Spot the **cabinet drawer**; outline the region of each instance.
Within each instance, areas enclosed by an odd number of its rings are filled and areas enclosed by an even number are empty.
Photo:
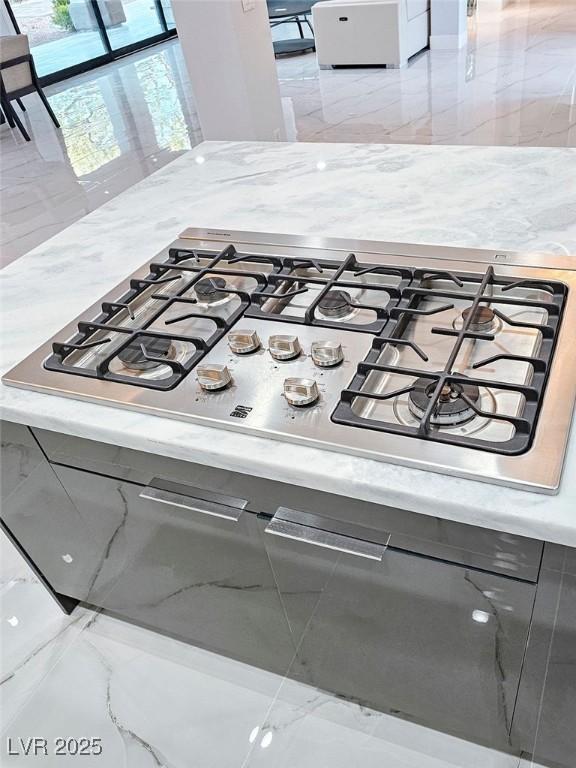
[[[537,580],[543,545],[540,541],[415,513],[386,505],[384,493],[381,505],[360,500],[230,471],[42,430],[35,430],[36,436],[52,462],[107,475],[146,485],[154,477],[199,486],[214,491],[250,499],[250,510],[272,515],[280,505],[303,509],[341,521],[354,521],[361,525],[391,533],[393,544],[399,548],[456,563],[533,581]]]
[[[290,625],[301,639],[289,677],[360,703],[447,732],[504,749],[510,748],[509,734],[535,593],[534,585],[496,575],[447,564],[396,550],[377,535],[371,537],[375,550],[357,549],[355,536],[350,545],[341,541],[341,530],[336,531],[336,539],[326,549],[326,531],[332,524],[309,514],[296,513],[292,519],[289,512],[282,517],[296,520],[296,525],[287,531],[270,524],[264,539]],[[323,532],[318,546],[318,528]]]
[[[194,489],[192,496],[189,488],[166,490],[166,484],[153,488],[57,466],[57,474],[83,519],[89,534],[74,557],[88,560],[94,565],[89,580],[74,586],[71,596],[105,609],[119,616],[228,656],[283,674],[289,666],[295,647],[262,540],[264,524],[257,516],[232,505],[234,500],[215,501],[201,489]]]

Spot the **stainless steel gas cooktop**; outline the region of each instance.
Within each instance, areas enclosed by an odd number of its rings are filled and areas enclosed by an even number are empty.
[[[576,394],[576,258],[469,249],[191,229],[5,376],[6,384],[133,409],[456,475],[548,493],[558,489]]]

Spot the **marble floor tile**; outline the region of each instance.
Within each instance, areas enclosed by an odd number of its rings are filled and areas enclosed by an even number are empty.
[[[18,551],[4,533],[0,530],[0,594],[1,596],[3,588],[16,582],[27,583],[38,581],[35,576]]]
[[[303,61],[280,69],[283,91],[294,99],[296,114],[300,117],[298,139],[312,141],[375,141],[436,143],[521,145],[558,145],[558,137],[547,138],[546,127],[574,75],[576,35],[572,28],[573,6],[564,2],[539,1],[513,4],[503,11],[496,11],[481,2],[477,13],[469,22],[469,44],[463,51],[430,51],[414,56],[405,70],[365,69],[320,71],[317,75]],[[559,130],[570,147],[570,119],[562,113],[557,116]]]
[[[478,2],[478,11],[468,22],[468,46],[460,51],[428,50],[414,56],[405,69],[360,68],[319,71],[314,54],[278,59],[277,68],[285,108],[294,122],[294,137],[298,141],[576,147],[576,8],[571,0],[521,0],[498,12],[491,3]],[[26,97],[28,112],[23,116],[34,140],[28,145],[5,125],[0,127],[0,151],[2,158],[0,201],[2,208],[0,266],[18,257],[166,164],[202,139],[192,91],[177,39],[45,89],[62,123],[62,131],[56,131],[35,95]],[[276,28],[273,35],[287,37],[297,34],[288,24]]]
[[[1,759],[2,765],[34,765],[33,759],[9,755],[6,745],[8,737],[23,734],[42,734],[51,744],[58,735],[89,735],[101,739],[104,761],[96,755],[84,757],[81,764],[143,768],[162,765],[166,768],[195,765],[210,768],[241,765],[250,748],[250,735],[264,718],[280,682],[280,678],[105,617],[98,617],[68,648],[37,686],[33,696],[21,706],[18,713],[4,729]],[[43,759],[43,766],[60,765],[61,758],[51,755]]]
[[[91,611],[79,609],[71,617],[65,616],[40,583],[24,583],[16,581],[3,587],[0,596],[0,708],[2,712],[2,728],[10,728],[11,724],[30,700],[34,697],[46,678],[96,615]]]
[[[325,694],[286,680],[280,690],[255,739],[245,764],[251,768],[279,768],[327,766],[331,768],[347,768],[353,764],[365,768],[414,768],[518,768],[519,758],[482,747]]]
[[[193,98],[178,44],[172,42],[45,89],[62,125],[61,132],[55,129],[37,97],[33,94],[25,98],[27,109],[24,118],[34,141],[27,143],[4,124],[0,129],[0,150],[2,157],[2,174],[0,180],[0,199],[2,208],[0,265],[8,263],[152,173],[198,143],[201,135]]]
[[[7,581],[9,562],[2,559],[0,566],[2,581],[0,620],[2,735],[0,765],[33,766],[41,762],[37,757],[9,754],[7,738],[12,737],[12,751],[18,751],[17,737],[39,736],[46,739],[52,751],[56,736],[87,736],[101,739],[104,761],[100,755],[83,756],[81,765],[134,768],[188,768],[195,765],[204,768],[325,768],[494,768],[520,768],[518,759],[342,700],[298,683],[80,607],[69,617],[62,614],[41,585],[33,579]],[[61,765],[61,759],[52,753],[40,759],[43,766]],[[527,762],[521,768],[540,768]]]
[[[104,762],[96,755],[83,757],[82,765],[107,766],[184,768],[193,765],[211,768],[260,766],[282,768],[350,767],[385,768],[519,768],[517,759],[360,707],[279,677],[107,617],[83,611],[59,628],[46,610],[38,610],[43,599],[38,593],[33,601],[19,597],[19,604],[37,608],[37,627],[52,628],[52,638],[15,671],[2,696],[10,706],[3,718],[1,765],[35,766],[37,758],[9,754],[7,739],[11,737],[13,751],[18,736],[39,735],[52,747],[57,736],[89,736],[101,739]],[[61,758],[51,754],[42,758],[42,766],[59,765]],[[27,611],[19,609],[23,622]],[[19,677],[18,690],[12,684]]]

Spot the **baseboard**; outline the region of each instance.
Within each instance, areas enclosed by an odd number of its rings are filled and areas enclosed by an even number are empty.
[[[495,10],[501,10],[505,8],[515,0],[478,0],[478,7],[480,10],[484,7],[488,7]]]
[[[467,42],[467,31],[465,30],[459,34],[443,35],[430,35],[430,48],[434,50],[439,50],[460,49],[466,46]]]

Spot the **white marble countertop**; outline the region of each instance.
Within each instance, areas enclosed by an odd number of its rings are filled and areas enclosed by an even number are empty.
[[[0,272],[1,332],[1,373],[5,372],[173,240],[185,226],[289,233],[576,254],[576,149],[393,145],[298,144],[206,142],[65,230]],[[569,448],[560,492],[556,497],[531,493],[285,443],[3,386],[0,415],[4,419],[111,443],[334,492],[422,513],[576,546],[576,429]]]

